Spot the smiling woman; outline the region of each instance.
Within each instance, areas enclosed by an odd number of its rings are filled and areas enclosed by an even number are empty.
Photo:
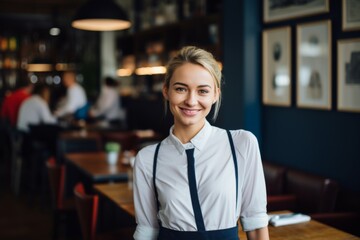
[[[242,227],[246,232],[249,240],[265,240],[269,239],[267,230],[268,218],[266,212],[266,192],[260,154],[256,137],[249,132],[244,130],[229,131],[212,126],[205,118],[215,104],[214,119],[219,109],[221,96],[221,72],[218,64],[210,53],[198,48],[189,46],[182,49],[168,64],[163,87],[163,95],[174,118],[174,124],[171,128],[169,136],[160,143],[143,148],[136,157],[134,168],[134,195],[135,215],[138,224],[134,235],[134,239],[171,239],[175,240],[190,239],[209,239],[238,240],[238,233],[237,222],[241,219]]]
[[[185,63],[174,72],[168,87],[164,84],[163,93],[164,97],[169,103],[169,107],[174,117],[175,126],[174,131],[180,135],[186,133],[191,138],[204,126],[205,118],[209,113],[213,104],[218,100],[219,96],[220,90],[216,85],[210,73],[203,67],[199,65],[191,63]],[[190,140],[186,138],[181,141],[185,143]]]
[[[198,48],[192,46],[183,48],[179,55],[173,58],[168,64],[164,82],[164,88],[169,89],[170,85],[171,78],[173,77],[175,70],[180,67],[185,63],[191,63],[198,66],[203,68],[203,74],[210,74],[215,86],[214,90],[218,89],[218,100],[215,105],[215,109],[213,119],[215,120],[217,116],[220,107],[221,101],[221,83],[222,75],[221,70],[218,63],[214,58],[212,54],[208,52]]]

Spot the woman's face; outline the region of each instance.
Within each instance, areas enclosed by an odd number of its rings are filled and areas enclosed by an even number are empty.
[[[163,91],[164,98],[168,100],[170,110],[174,117],[174,124],[178,127],[194,127],[200,129],[204,124],[205,118],[209,113],[213,104],[218,100],[219,94],[219,90],[216,86],[212,76],[206,69],[199,65],[189,63],[185,63],[174,71],[168,87],[164,86]]]

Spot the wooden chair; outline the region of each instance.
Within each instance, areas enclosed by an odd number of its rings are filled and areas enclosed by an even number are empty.
[[[62,128],[56,124],[48,124],[42,123],[40,124],[29,124],[29,131],[24,143],[28,146],[28,150],[26,162],[27,168],[27,175],[29,176],[29,180],[26,185],[27,187],[27,192],[29,203],[33,203],[35,199],[36,193],[41,194],[42,198],[41,206],[44,206],[46,202],[47,186],[48,186],[47,179],[48,171],[47,171],[45,162],[52,156],[56,156],[56,144],[59,134],[62,130]]]
[[[15,194],[15,195],[19,196],[20,192],[21,184],[21,179],[23,174],[22,172],[24,160],[24,156],[23,152],[25,135],[23,132],[17,130],[17,129],[12,128],[10,129],[9,130],[10,150],[11,156],[11,185],[12,189]]]
[[[53,222],[53,239],[57,239],[59,234],[59,228],[62,223],[64,223],[65,229],[67,235],[67,227],[71,224],[76,223],[76,211],[74,198],[64,199],[65,174],[65,165],[57,165],[55,160],[52,156],[46,163],[46,166],[48,170],[50,190],[52,195]]]
[[[96,195],[92,195],[86,194],[83,183],[77,183],[74,188],[75,201],[83,238],[83,240],[108,240],[123,239],[121,240],[133,239],[134,228],[126,228],[100,234],[96,234],[97,221],[98,211],[98,207],[99,197]]]

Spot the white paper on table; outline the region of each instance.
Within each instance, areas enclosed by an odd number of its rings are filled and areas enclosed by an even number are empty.
[[[311,220],[311,217],[307,215],[299,213],[290,213],[288,214],[277,214],[269,215],[269,223],[273,226],[278,227],[276,226],[281,226],[306,222]]]

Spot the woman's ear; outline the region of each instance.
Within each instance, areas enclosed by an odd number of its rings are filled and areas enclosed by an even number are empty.
[[[163,84],[162,92],[164,99],[168,100],[168,88],[164,85]]]
[[[219,99],[221,91],[220,88],[217,87],[215,91],[215,97],[213,101],[213,104],[215,104]]]

